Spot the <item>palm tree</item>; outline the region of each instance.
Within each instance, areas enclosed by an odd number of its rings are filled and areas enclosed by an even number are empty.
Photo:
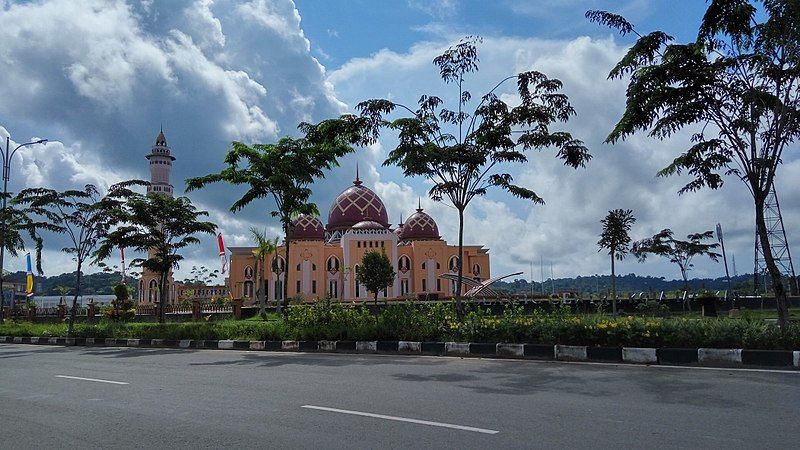
[[[220,172],[187,180],[187,192],[199,189],[209,184],[222,181],[232,184],[248,186],[248,191],[229,208],[233,212],[237,212],[257,199],[272,198],[276,207],[271,213],[272,217],[278,218],[283,228],[285,240],[285,268],[289,267],[292,219],[299,214],[318,215],[317,206],[309,201],[312,192],[310,187],[316,179],[323,178],[326,171],[338,165],[338,158],[353,151],[352,144],[367,142],[363,137],[366,120],[349,116],[336,119],[329,119],[315,125],[303,123],[298,127],[306,136],[299,138],[284,137],[274,144],[254,144],[250,146],[240,142],[232,142],[232,148],[226,155],[224,161],[227,166]],[[289,270],[285,270],[283,284],[283,303],[287,302]]]
[[[266,263],[267,256],[272,254],[278,249],[278,238],[271,240],[266,237],[266,231],[261,231],[255,228],[251,228],[250,232],[256,242],[256,245],[252,252],[256,262],[255,270],[257,277],[258,286],[256,293],[259,305],[259,314],[264,314],[266,311],[266,289],[264,277],[264,272],[267,266]]]
[[[612,312],[615,318],[617,315],[615,265],[615,260],[623,260],[630,249],[631,238],[628,234],[632,225],[636,220],[632,210],[615,209],[608,212],[608,214],[601,222],[603,226],[603,230],[598,241],[599,251],[607,249],[611,259],[612,308]]]

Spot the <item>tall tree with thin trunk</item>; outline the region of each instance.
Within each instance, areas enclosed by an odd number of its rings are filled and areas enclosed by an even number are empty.
[[[118,206],[120,202],[118,195],[127,189],[126,185],[113,186],[107,195],[102,197],[96,185],[87,184],[83,190],[67,190],[62,192],[45,188],[34,188],[21,191],[15,200],[16,203],[28,205],[29,210],[49,223],[51,231],[66,235],[69,244],[61,250],[72,255],[76,265],[76,281],[72,305],[70,309],[68,335],[72,333],[78,306],[78,299],[81,295],[82,279],[84,268],[93,264],[91,257],[97,248],[101,240],[105,238],[114,222],[109,216],[109,211]]]
[[[330,119],[315,125],[306,123],[300,124],[299,129],[306,134],[300,138],[285,137],[273,144],[255,144],[251,146],[234,141],[223,162],[228,166],[220,172],[187,180],[187,193],[217,182],[225,182],[249,187],[243,196],[232,204],[230,211],[237,212],[257,199],[270,198],[276,203],[271,215],[279,219],[284,233],[284,253],[286,267],[283,285],[283,303],[287,304],[292,219],[300,214],[319,214],[316,205],[310,202],[311,191],[310,187],[316,179],[323,178],[326,171],[339,164],[337,159],[353,151],[351,145],[362,142],[364,120],[349,116],[336,119]],[[279,301],[278,310],[282,309]]]
[[[373,130],[388,127],[399,132],[399,143],[390,152],[384,165],[398,165],[406,176],[421,176],[432,183],[429,194],[434,201],[446,201],[457,210],[459,219],[458,254],[458,276],[456,290],[456,303],[459,313],[463,312],[462,305],[464,211],[474,198],[485,195],[490,187],[503,189],[516,197],[540,204],[545,203],[533,190],[514,184],[513,176],[505,171],[511,163],[525,164],[529,161],[524,151],[534,149],[555,148],[557,157],[572,168],[583,167],[591,157],[583,143],[566,131],[551,129],[555,125],[568,122],[575,111],[562,91],[562,83],[536,71],[523,72],[501,80],[475,103],[465,83],[465,76],[478,71],[477,47],[481,38],[467,37],[433,60],[445,84],[453,86],[458,95],[454,110],[447,108],[441,98],[433,95],[422,95],[415,109],[393,101],[384,99],[369,100],[357,105],[362,117],[372,124]],[[516,106],[502,99],[503,87],[509,81],[517,82],[513,93],[519,98]],[[400,111],[407,116],[389,121],[385,118],[395,111]]]
[[[611,260],[612,311],[614,316],[617,316],[615,260],[623,260],[630,249],[631,239],[629,235],[632,225],[636,221],[632,210],[615,209],[608,212],[608,215],[601,221],[603,228],[598,245],[601,251],[607,249]]]
[[[255,271],[258,285],[256,292],[256,296],[258,300],[259,308],[259,314],[264,314],[266,311],[266,287],[264,274],[267,269],[267,258],[277,250],[279,243],[278,237],[272,240],[266,237],[266,231],[262,231],[251,227],[250,231],[256,245],[252,252],[256,263]]]
[[[634,242],[631,252],[641,262],[645,261],[648,254],[656,255],[668,258],[670,262],[679,266],[684,283],[684,289],[688,291],[688,273],[693,267],[692,259],[696,256],[707,256],[716,263],[721,255],[712,250],[719,248],[719,243],[705,243],[706,239],[713,239],[713,232],[709,230],[702,233],[689,234],[686,241],[675,239],[670,229],[665,229],[649,238]]]
[[[793,0],[711,0],[701,22],[696,39],[683,44],[675,43],[673,37],[661,31],[642,35],[624,17],[604,11],[590,11],[585,14],[592,21],[615,28],[623,35],[634,34],[638,39],[610,73],[609,78],[629,78],[625,112],[606,140],[612,144],[639,131],[647,131],[651,137],[666,139],[687,128],[695,132],[684,151],[667,167],[658,173],[663,176],[686,172],[693,178],[679,193],[705,188],[717,189],[723,185],[724,175],[733,175],[744,183],[754,200],[756,232],[775,291],[779,324],[783,327],[789,323],[788,298],[770,245],[764,213],[765,200],[772,189],[783,154],[800,136],[800,2]]]
[[[121,247],[147,254],[148,258],[136,258],[131,261],[132,265],[142,267],[158,274],[159,310],[159,322],[163,323],[167,297],[167,283],[170,270],[179,268],[180,262],[185,258],[179,253],[189,246],[199,243],[198,234],[215,234],[216,224],[200,220],[209,214],[205,211],[198,211],[188,198],[184,197],[173,198],[168,196],[152,193],[145,195],[130,192],[125,201],[112,210],[109,215],[119,225],[104,238],[94,255],[97,261],[109,258],[117,248]]]

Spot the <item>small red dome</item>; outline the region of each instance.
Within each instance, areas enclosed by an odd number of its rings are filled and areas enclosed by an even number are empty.
[[[382,224],[372,220],[365,220],[360,222],[351,227],[353,229],[366,230],[385,230],[387,227]]]
[[[401,240],[428,239],[440,239],[438,227],[434,219],[420,208],[413,214],[409,217],[400,229],[399,236]]]
[[[352,227],[358,223],[364,221],[374,221],[382,225],[384,229],[388,227],[388,216],[387,211],[381,199],[370,189],[362,185],[361,180],[355,179],[354,184],[341,193],[334,201],[329,212],[327,230],[340,230]]]
[[[325,237],[325,231],[322,223],[318,217],[302,214],[292,221],[292,231],[291,238],[301,240],[323,240]]]

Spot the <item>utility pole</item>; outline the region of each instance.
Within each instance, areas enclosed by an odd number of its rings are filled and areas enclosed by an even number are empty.
[[[726,293],[726,301],[727,297],[731,291],[731,279],[729,274],[727,261],[724,243],[722,228],[720,223],[717,223],[716,228],[717,238],[720,243],[723,256],[724,265],[726,274],[728,289]]]
[[[20,144],[11,152],[10,145],[10,136],[7,136],[5,150],[0,147],[0,155],[2,156],[3,168],[2,174],[3,184],[3,188],[2,209],[0,222],[0,324],[4,319],[5,298],[4,291],[4,255],[6,235],[6,218],[8,190],[8,182],[10,178],[10,165],[12,157],[20,148],[38,144],[44,144],[49,140],[43,139]],[[12,290],[11,305],[13,312],[14,299]]]

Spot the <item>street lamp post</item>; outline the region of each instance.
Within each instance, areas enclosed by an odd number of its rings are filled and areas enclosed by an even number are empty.
[[[0,324],[4,319],[5,298],[4,293],[4,253],[6,241],[6,217],[8,190],[8,184],[10,173],[10,163],[13,156],[20,148],[33,145],[46,143],[48,139],[42,139],[25,143],[19,145],[12,151],[10,148],[10,137],[7,136],[5,149],[0,148],[0,155],[2,156],[3,168],[2,176],[3,182],[3,188],[2,207],[0,229]],[[11,305],[13,309],[13,290]]]

